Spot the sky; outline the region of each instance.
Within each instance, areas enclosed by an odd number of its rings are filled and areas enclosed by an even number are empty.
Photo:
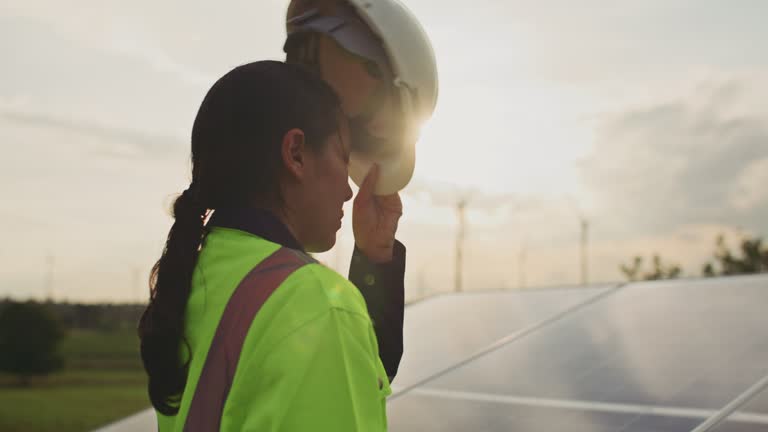
[[[404,2],[421,21],[434,46],[440,78],[440,95],[434,116],[422,129],[413,181],[401,193],[405,209],[397,236],[407,247],[406,297],[411,298],[453,290],[457,201],[467,199],[463,287],[470,290],[567,285],[580,283],[579,245],[581,220],[589,221],[589,283],[622,281],[619,265],[638,255],[661,254],[665,261],[682,265],[685,276],[696,276],[712,253],[717,234],[724,233],[734,246],[739,236],[768,234],[768,37],[768,2],[757,0],[578,1],[477,0],[472,2],[412,0]],[[144,301],[147,297],[147,272],[160,253],[171,221],[167,207],[189,183],[189,136],[194,116],[206,91],[217,78],[239,64],[262,59],[283,59],[285,1],[70,1],[6,0],[0,4],[0,221],[5,229],[0,254],[0,296],[78,301]],[[346,275],[353,246],[351,201],[335,248],[318,258]]]

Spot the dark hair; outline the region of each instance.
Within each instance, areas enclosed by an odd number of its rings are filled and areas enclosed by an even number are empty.
[[[304,131],[306,144],[311,150],[320,151],[329,136],[338,131],[340,101],[332,89],[316,75],[298,65],[291,65],[276,61],[261,61],[240,66],[227,73],[213,85],[202,102],[194,122],[191,139],[192,183],[173,203],[174,220],[161,256],[152,269],[150,280],[150,301],[141,318],[138,329],[143,363],[149,378],[148,391],[153,406],[163,415],[175,415],[186,383],[189,357],[185,364],[180,357],[180,347],[187,342],[184,336],[184,318],[194,270],[205,233],[204,221],[209,210],[225,207],[283,205],[280,182],[284,167],[281,155],[282,136],[293,127]]]

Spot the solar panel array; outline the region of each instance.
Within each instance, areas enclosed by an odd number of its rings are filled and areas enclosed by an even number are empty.
[[[768,348],[768,276],[748,276],[727,278],[646,282],[615,286],[453,294],[434,297],[405,308],[405,351],[388,405],[389,429],[394,432],[417,431],[603,431],[646,432],[709,431],[724,432],[768,431]],[[154,428],[154,417],[150,411],[103,430],[113,432]]]
[[[551,290],[557,299],[569,292],[576,304],[559,303],[562,310],[515,331],[471,358],[448,368],[435,368],[430,377],[422,378],[417,386],[404,387],[390,398],[388,411],[391,431],[628,431],[691,431],[715,415],[768,374],[768,278],[763,276],[637,283],[597,291]],[[768,431],[768,394],[760,393],[711,430],[734,431]],[[475,317],[477,326],[487,326],[486,315],[467,306],[462,313]],[[521,304],[542,293],[516,293]],[[409,311],[414,315],[433,312],[425,308]],[[453,327],[449,320],[442,319],[448,335]],[[421,351],[422,347],[410,345],[409,350]]]

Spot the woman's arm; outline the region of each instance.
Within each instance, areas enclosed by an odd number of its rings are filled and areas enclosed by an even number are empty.
[[[390,382],[395,378],[403,352],[404,283],[406,248],[402,243],[396,240],[394,247],[392,260],[385,263],[377,263],[370,261],[359,248],[355,247],[349,271],[349,280],[358,287],[366,302],[369,314],[373,322],[378,344],[380,358],[386,370]]]

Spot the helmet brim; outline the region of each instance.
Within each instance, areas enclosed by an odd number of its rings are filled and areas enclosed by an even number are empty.
[[[351,15],[343,14],[336,16],[325,16],[314,10],[311,10],[290,20],[289,24],[292,29],[288,35],[289,40],[293,36],[303,33],[320,33],[328,36],[350,53],[375,62],[379,67],[388,68],[388,58],[380,40],[364,22]]]
[[[415,166],[415,143],[405,143],[397,154],[385,157],[373,157],[367,154],[353,151],[350,156],[349,175],[355,184],[360,187],[369,171],[375,162],[380,166],[379,177],[373,192],[377,195],[390,195],[396,193],[405,188],[412,178]]]

